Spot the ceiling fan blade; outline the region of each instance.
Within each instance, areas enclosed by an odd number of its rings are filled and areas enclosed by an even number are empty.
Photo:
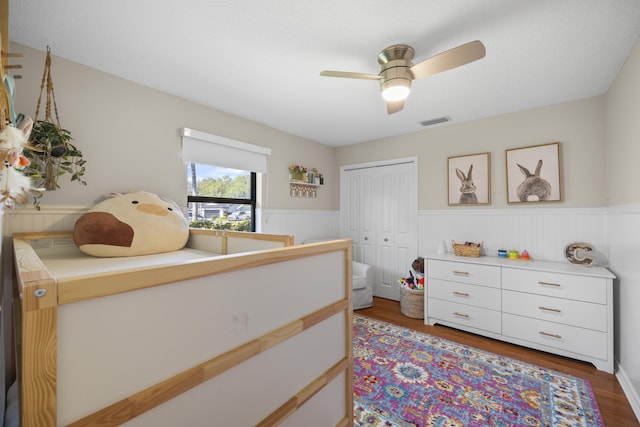
[[[383,78],[378,75],[366,74],[362,73],[350,72],[335,71],[325,70],[320,73],[321,76],[335,77],[348,78],[360,79],[375,80],[379,80]]]
[[[420,78],[432,75],[462,66],[480,59],[484,57],[486,53],[485,47],[480,41],[476,40],[456,47],[431,57],[411,67],[410,69],[416,78]]]
[[[402,110],[404,106],[404,101],[388,101],[386,102],[387,110],[388,114],[393,114]]]

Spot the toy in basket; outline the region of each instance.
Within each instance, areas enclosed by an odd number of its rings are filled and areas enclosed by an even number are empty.
[[[408,317],[420,319],[424,319],[424,259],[420,257],[413,262],[409,273],[410,277],[398,279],[400,287],[400,309],[402,314]]]
[[[474,257],[479,257],[482,249],[483,242],[479,243],[470,242],[466,242],[463,244],[456,243],[455,241],[452,241],[452,247],[454,251],[455,255],[459,256]]]

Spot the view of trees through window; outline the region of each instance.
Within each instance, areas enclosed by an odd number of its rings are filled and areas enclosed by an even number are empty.
[[[189,218],[190,227],[241,231],[256,231],[253,220],[255,216],[256,194],[255,188],[256,174],[252,172],[221,167],[194,163],[187,163],[187,174]]]

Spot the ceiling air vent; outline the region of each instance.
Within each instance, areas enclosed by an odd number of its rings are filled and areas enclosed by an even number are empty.
[[[428,120],[421,121],[420,124],[424,127],[433,125],[446,122],[451,121],[451,118],[448,116],[444,116],[442,117],[436,118]]]

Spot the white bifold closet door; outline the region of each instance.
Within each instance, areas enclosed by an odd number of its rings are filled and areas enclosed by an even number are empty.
[[[388,299],[399,300],[398,278],[408,276],[411,263],[418,255],[417,216],[417,159],[404,159],[382,163],[345,166],[341,168],[341,204],[340,208],[341,226],[341,236],[353,239],[353,259],[374,266],[374,295]]]

